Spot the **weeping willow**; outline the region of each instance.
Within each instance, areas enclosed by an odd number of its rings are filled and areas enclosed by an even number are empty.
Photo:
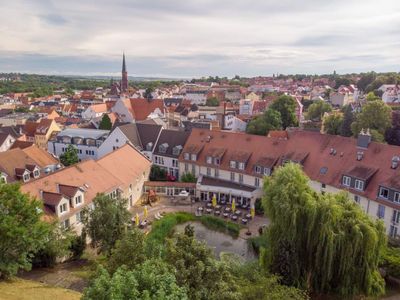
[[[346,193],[321,195],[312,190],[309,185],[309,180],[298,165],[288,164],[278,169],[265,183],[264,188],[263,206],[271,222],[267,232],[269,243],[264,259],[271,271],[282,276],[284,283],[307,289],[314,293],[336,293],[344,296],[361,295],[376,296],[384,293],[384,282],[378,271],[378,262],[380,251],[386,242],[384,227],[381,221],[374,221],[361,210],[359,206],[349,199]]]

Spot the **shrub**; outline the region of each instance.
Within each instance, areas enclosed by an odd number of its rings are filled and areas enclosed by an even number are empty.
[[[400,278],[400,249],[398,248],[388,247],[383,251],[382,252],[380,266],[381,267],[385,269],[387,275],[398,278]]]

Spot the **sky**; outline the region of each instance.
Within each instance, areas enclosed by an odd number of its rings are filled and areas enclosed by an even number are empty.
[[[90,75],[102,75],[119,76],[121,69],[121,56],[125,51],[128,73],[132,76],[188,78],[206,76],[251,76],[279,74],[310,74],[362,72],[373,70],[379,72],[400,71],[400,0],[214,0],[11,0],[0,0],[1,15],[0,22],[0,72],[17,72],[47,74]]]

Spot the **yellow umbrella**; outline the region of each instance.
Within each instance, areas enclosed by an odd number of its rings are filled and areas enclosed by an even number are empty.
[[[137,227],[139,224],[139,216],[137,212],[136,214],[135,219],[135,223]]]
[[[232,212],[235,212],[235,207],[236,209],[235,203],[235,199],[232,199]]]
[[[144,208],[144,218],[146,219],[148,216],[148,210],[146,205]]]
[[[251,217],[254,218],[255,216],[255,209],[254,205],[252,205],[250,211]]]
[[[212,199],[212,203],[213,207],[216,207],[217,203],[217,200],[215,194]]]

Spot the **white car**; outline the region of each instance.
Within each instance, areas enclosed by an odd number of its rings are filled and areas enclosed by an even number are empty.
[[[180,192],[178,196],[183,197],[188,197],[189,195],[189,193],[185,190],[184,190]]]

